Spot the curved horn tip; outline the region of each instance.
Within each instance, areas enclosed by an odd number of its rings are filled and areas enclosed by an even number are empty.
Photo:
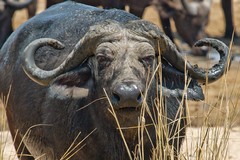
[[[22,66],[24,73],[33,81],[38,84],[42,86],[47,86],[51,83],[50,82],[49,80],[40,80],[39,77],[37,77],[28,72],[23,66]]]
[[[217,44],[215,43],[220,44],[226,46],[226,44],[221,41],[217,39],[211,38],[203,38],[205,39],[201,39],[196,42],[195,42],[194,46],[196,47],[200,47],[205,45],[209,45],[210,46],[212,44]]]
[[[51,42],[50,40],[48,44],[52,46],[53,48],[58,49],[64,49],[65,47],[65,45],[59,41],[57,40],[52,39]]]
[[[49,38],[41,38],[33,41],[25,48],[21,57],[22,63],[22,67],[24,71],[30,79],[31,79],[37,83],[44,86],[48,85],[51,80],[52,79],[53,79],[58,71],[59,70],[55,70],[49,71],[43,70],[37,66],[35,61],[34,59],[34,55],[37,49],[43,46],[48,46],[48,45],[54,48],[55,49],[63,49],[64,47],[64,45],[59,41],[55,39]]]
[[[38,48],[46,45],[49,45],[56,49],[64,49],[65,47],[65,45],[59,41],[55,39],[49,38],[39,38],[41,39],[37,39],[30,43],[26,48],[26,49],[31,46],[35,46],[35,44]]]

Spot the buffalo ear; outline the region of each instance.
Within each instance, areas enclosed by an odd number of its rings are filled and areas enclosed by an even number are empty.
[[[88,97],[92,88],[93,88],[93,79],[91,70],[88,66],[83,64],[83,65],[73,70],[61,75],[54,79],[50,86],[51,91],[55,96],[63,98],[71,98],[80,99]]]
[[[162,87],[163,95],[168,97],[171,96],[175,97],[179,99],[182,99],[183,97],[189,100],[199,101],[200,100],[204,100],[204,95],[201,87],[195,79],[189,79],[190,82],[188,83],[187,81],[189,80],[185,80],[185,76],[184,73],[181,72],[176,69],[166,62],[163,61],[162,64]],[[187,84],[185,84],[186,81]]]
[[[190,100],[198,101],[200,100],[204,100],[204,95],[201,86],[196,82],[198,81],[193,81],[195,82],[190,82],[190,84],[191,85],[187,86],[186,92],[185,90],[182,86],[184,86],[184,83],[181,87],[179,86],[180,87],[173,86],[171,87],[164,85],[159,88],[162,89],[162,95],[165,97],[174,97],[180,100],[184,97],[185,99]]]
[[[197,81],[192,79],[190,83],[187,88],[187,93],[186,91],[187,95],[187,99],[190,100],[198,101],[200,100],[204,100],[204,95],[201,87],[198,83]]]

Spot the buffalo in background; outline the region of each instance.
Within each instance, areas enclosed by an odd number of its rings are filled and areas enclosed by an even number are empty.
[[[104,9],[105,8],[113,8],[124,9],[127,4],[129,7],[129,12],[139,17],[142,17],[144,12],[145,8],[151,5],[156,5],[162,23],[163,29],[167,36],[174,42],[174,39],[171,28],[170,23],[170,18],[173,18],[175,25],[180,36],[192,49],[191,52],[195,55],[206,55],[208,51],[206,48],[197,48],[193,46],[196,41],[202,38],[205,38],[206,36],[204,29],[207,23],[211,4],[211,1],[205,0],[198,2],[189,2],[186,0],[174,0],[176,1],[163,0],[106,0],[94,1],[92,0],[76,0],[76,2],[82,3],[94,6],[102,5]],[[64,1],[62,0],[48,0],[47,3],[47,7],[50,7],[51,5]]]
[[[13,31],[12,19],[15,12],[17,10],[18,10],[29,7],[28,8],[28,12],[29,18],[33,17],[35,15],[36,11],[36,0],[26,0],[22,2],[13,0],[0,0],[0,49],[4,43]]]
[[[170,39],[155,25],[129,13],[117,9],[105,10],[69,1],[56,5],[32,18],[19,27],[8,39],[0,51],[0,76],[0,92],[5,96],[9,95],[6,110],[9,126],[18,155],[22,159],[62,159],[91,160],[105,159],[114,160],[118,159],[125,160],[135,155],[135,159],[151,159],[155,146],[169,144],[174,149],[176,157],[180,149],[181,143],[185,137],[186,121],[185,103],[187,99],[196,101],[203,100],[204,96],[200,84],[210,83],[219,79],[226,71],[228,67],[228,47],[220,41],[213,39],[206,39],[200,40],[194,45],[198,47],[205,46],[212,46],[220,53],[220,61],[211,68],[206,70],[186,62]],[[153,124],[160,124],[169,128],[162,139]],[[120,129],[113,116],[114,109],[120,126],[127,129]],[[143,125],[142,136],[139,136],[138,129]],[[162,98],[162,108],[155,104]],[[119,130],[125,136],[125,144]],[[158,117],[163,117],[166,121],[161,121]],[[160,158],[165,155],[159,155]],[[159,72],[155,73],[158,68]],[[126,148],[127,144],[129,152]]]
[[[161,20],[164,32],[170,37],[170,39],[174,41],[174,38],[172,32],[169,18],[173,18],[178,33],[183,40],[188,43],[190,47],[193,47],[194,41],[198,40],[207,36],[205,32],[205,28],[207,24],[208,20],[208,16],[210,11],[211,4],[210,4],[212,0],[195,0],[191,1],[185,0],[135,0],[101,0],[97,1],[91,0],[76,0],[74,1],[94,6],[98,6],[102,5],[104,9],[105,8],[113,8],[124,9],[127,4],[129,7],[129,11],[135,15],[142,17],[145,8],[150,5],[156,5],[159,12],[160,20]],[[232,0],[221,0],[222,7],[225,19],[225,31],[224,38],[231,38],[234,31],[235,38],[239,36],[237,34],[234,30],[233,14],[232,5]],[[193,55],[206,55],[207,50],[203,48],[199,49],[200,48],[192,48]],[[47,0],[47,8],[54,4],[59,3],[64,1],[62,0]]]

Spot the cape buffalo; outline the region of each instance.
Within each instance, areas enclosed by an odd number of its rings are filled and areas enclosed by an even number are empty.
[[[69,1],[54,6],[50,8],[21,25],[9,38],[3,46],[0,52],[0,92],[9,97],[6,110],[9,126],[18,155],[22,159],[70,159],[82,160],[107,159],[111,160],[142,159],[150,159],[154,153],[159,153],[158,159],[165,155],[154,151],[154,147],[170,144],[177,155],[185,135],[186,116],[184,108],[186,99],[193,100],[203,100],[204,98],[200,84],[210,83],[219,79],[225,72],[227,68],[228,47],[220,41],[213,39],[204,39],[197,42],[195,46],[211,46],[217,50],[221,57],[219,63],[207,70],[193,66],[188,62],[184,60],[170,39],[155,25],[122,10],[105,10]],[[168,130],[162,130],[156,126],[163,123],[161,116],[165,117]],[[158,100],[163,98],[163,105],[157,105]],[[159,137],[164,133],[165,137]]]
[[[28,7],[28,6],[31,7],[30,11],[29,13],[30,17],[34,16],[36,11],[36,5],[31,3],[36,3],[36,0],[28,0],[21,2],[16,1],[12,0],[0,0],[0,48],[1,48],[3,44],[13,31],[12,20],[12,18],[16,10],[22,9]],[[30,6],[29,5],[30,3]]]

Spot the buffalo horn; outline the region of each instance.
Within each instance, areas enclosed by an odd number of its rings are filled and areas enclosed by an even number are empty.
[[[227,46],[222,42],[216,39],[209,38],[205,38],[205,39],[198,40],[195,44],[196,47],[206,46],[210,46],[217,50],[220,55],[220,58],[219,63],[214,65],[211,69],[207,70],[207,71],[197,67],[197,66],[189,68],[188,70],[192,77],[196,78],[199,82],[204,84],[207,80],[209,84],[210,83],[215,81],[221,77],[229,68],[231,64],[231,59],[229,56],[229,50]],[[229,61],[227,60],[230,59]]]
[[[188,61],[185,61],[185,60],[176,48],[176,47],[173,43],[157,26],[146,21],[140,20],[131,22],[131,23],[134,23],[128,26],[134,26],[134,28],[132,28],[136,33],[149,39],[157,40],[157,44],[155,41],[155,46],[156,50],[160,49],[160,52],[163,57],[174,67],[183,72],[187,71],[188,74],[199,82],[203,84],[205,84],[207,80],[209,84],[210,83],[213,82],[219,79],[224,73],[228,67],[230,67],[231,61],[229,64],[228,62],[229,54],[229,50],[227,46],[223,43],[220,41],[215,39],[207,38],[197,41],[195,45],[196,47],[205,46],[210,46],[214,48],[219,52],[220,56],[220,58],[219,63],[215,64],[212,68],[208,69],[199,68],[199,67],[191,65]]]
[[[118,27],[113,23],[109,21],[107,21],[102,24],[91,26],[88,32],[81,38],[67,57],[58,67],[54,69],[49,71],[45,70],[42,69],[37,66],[34,59],[34,53],[35,55],[37,49],[45,45],[47,45],[51,46],[56,49],[61,49],[63,48],[63,44],[62,44],[57,40],[52,39],[48,38],[41,38],[34,41],[29,44],[25,49],[22,58],[22,63],[23,69],[28,76],[34,81],[39,84],[45,86],[49,85],[50,82],[59,75],[80,65],[83,61],[95,53],[94,52],[101,39],[107,36],[118,32]]]

